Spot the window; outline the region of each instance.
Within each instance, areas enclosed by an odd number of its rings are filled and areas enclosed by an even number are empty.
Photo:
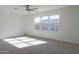
[[[48,29],[49,23],[49,16],[42,16],[42,28],[41,26],[42,30],[48,30],[49,28]]]
[[[39,30],[52,31],[58,31],[59,29],[59,23],[60,17],[58,13],[57,15],[45,16],[35,17],[35,21],[34,22],[35,26],[35,30]]]
[[[36,17],[35,20],[35,29],[40,30],[41,28],[41,17]]]
[[[59,29],[59,15],[54,15],[50,16],[50,31],[58,31]]]

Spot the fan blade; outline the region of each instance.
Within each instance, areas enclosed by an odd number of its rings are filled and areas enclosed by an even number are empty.
[[[35,10],[39,8],[31,8],[33,9],[28,9],[31,10]]]
[[[25,9],[28,10],[33,11],[37,9],[35,8],[31,9]]]
[[[34,9],[39,9],[37,8],[31,8]]]
[[[32,10],[34,11],[31,12],[40,12],[38,11]]]

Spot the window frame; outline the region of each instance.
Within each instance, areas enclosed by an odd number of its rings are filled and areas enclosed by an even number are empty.
[[[48,30],[42,30],[42,22],[41,22],[41,26],[39,30],[37,29],[35,29],[35,17],[34,18],[33,26],[34,25],[33,27],[35,31],[39,31],[43,32],[41,31],[46,32],[58,32],[60,28],[60,19],[60,14],[55,14],[53,15],[50,15],[48,16],[49,18],[48,17],[49,21]],[[50,24],[52,23],[50,17],[50,16],[54,16],[54,15],[59,15],[58,17],[59,17],[58,21],[59,19],[58,26],[59,27],[57,31],[55,30],[51,31],[50,28]],[[42,20],[42,17],[44,16],[36,16],[36,17],[40,17],[41,21]]]

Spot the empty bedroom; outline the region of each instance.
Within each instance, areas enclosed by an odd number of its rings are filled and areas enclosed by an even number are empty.
[[[0,5],[0,54],[79,54],[79,6],[77,5]]]

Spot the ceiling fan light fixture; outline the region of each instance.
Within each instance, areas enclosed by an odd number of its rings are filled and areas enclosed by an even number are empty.
[[[30,5],[24,5],[23,7],[26,9],[23,9],[29,13],[34,12],[38,12],[36,10],[39,8],[31,8]],[[16,10],[21,8],[14,8]]]

